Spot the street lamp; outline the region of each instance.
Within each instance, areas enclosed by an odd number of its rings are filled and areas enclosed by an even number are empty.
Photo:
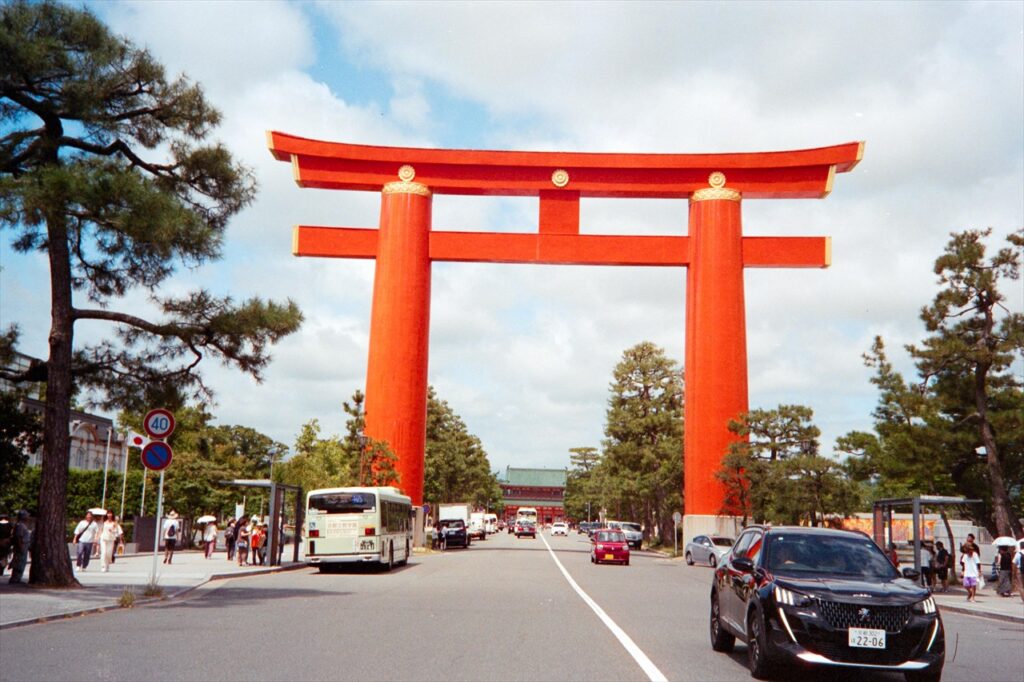
[[[357,434],[357,438],[359,443],[360,452],[359,457],[360,466],[359,481],[359,485],[364,485],[365,450],[366,449],[366,445],[369,439],[361,429]]]

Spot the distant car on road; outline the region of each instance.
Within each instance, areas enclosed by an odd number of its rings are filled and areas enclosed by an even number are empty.
[[[529,521],[520,521],[516,523],[515,534],[517,539],[524,536],[528,536],[531,538],[536,538],[536,525]]]
[[[610,528],[621,530],[624,534],[631,549],[641,550],[643,537],[641,525],[637,523],[619,521],[607,523]]]
[[[752,677],[765,680],[784,665],[845,668],[864,667],[876,672],[902,672],[908,682],[940,680],[945,657],[945,643],[942,619],[928,589],[917,584],[920,574],[909,568],[899,572],[873,540],[864,533],[821,528],[752,526],[744,529],[731,551],[715,571],[711,590],[709,628],[712,649],[730,653],[737,639],[747,644],[748,663]],[[782,679],[794,678],[796,674],[779,674]]]
[[[733,538],[725,536],[710,535],[701,535],[693,538],[685,547],[685,559],[688,566],[697,563],[710,565],[712,568],[716,567],[729,552],[734,544]]]
[[[629,546],[624,533],[620,530],[600,529],[593,534],[591,541],[591,563],[616,562],[628,566],[630,557]]]
[[[462,519],[446,519],[439,522],[439,542],[443,550],[455,546],[468,548],[471,543],[465,523]]]
[[[554,522],[551,527],[551,536],[559,535],[568,536],[568,524],[564,522]]]

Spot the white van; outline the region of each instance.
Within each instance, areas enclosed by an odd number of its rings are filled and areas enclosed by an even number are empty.
[[[484,522],[486,534],[495,534],[498,530],[498,518],[496,514],[492,513],[484,513]]]

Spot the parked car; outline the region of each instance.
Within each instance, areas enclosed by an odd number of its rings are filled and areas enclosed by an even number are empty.
[[[517,539],[524,536],[528,536],[532,538],[536,538],[536,527],[534,523],[529,521],[520,521],[516,523],[515,531],[515,535]]]
[[[712,568],[716,567],[729,552],[734,543],[734,539],[726,536],[709,535],[700,535],[693,538],[685,547],[685,560],[688,565],[698,563],[710,565]]]
[[[600,564],[608,561],[621,563],[628,566],[630,557],[629,546],[624,533],[620,530],[600,529],[593,534],[591,541],[591,562]]]
[[[726,559],[717,567],[712,585],[709,627],[712,649],[722,652],[731,652],[737,639],[746,643],[750,675],[763,680],[782,665],[795,663],[807,666],[868,667],[877,671],[902,672],[908,681],[940,679],[945,656],[944,623],[928,590],[916,583],[920,573],[907,567],[901,574],[877,545],[864,533],[821,528],[752,526],[742,532]]]
[[[580,522],[577,527],[578,534],[585,534],[589,535],[590,528],[594,526],[596,522],[585,521],[587,522]]]
[[[446,519],[439,522],[439,534],[438,539],[442,549],[446,549],[455,546],[466,548],[470,546],[471,543],[466,526],[463,520],[459,519]]]
[[[559,535],[568,536],[568,524],[564,522],[554,522],[551,527],[551,536]]]
[[[640,524],[629,522],[617,522],[619,530],[622,530],[631,549],[641,550],[643,538],[642,528]]]

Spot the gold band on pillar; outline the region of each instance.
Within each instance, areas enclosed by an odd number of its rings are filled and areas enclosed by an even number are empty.
[[[431,192],[428,187],[420,183],[404,181],[398,181],[385,184],[382,190],[382,194],[413,194],[421,196],[431,196]]]
[[[691,201],[721,200],[738,201],[742,200],[740,191],[725,187],[726,181],[726,175],[718,170],[710,174],[708,180],[710,187],[697,190],[691,195]]]

